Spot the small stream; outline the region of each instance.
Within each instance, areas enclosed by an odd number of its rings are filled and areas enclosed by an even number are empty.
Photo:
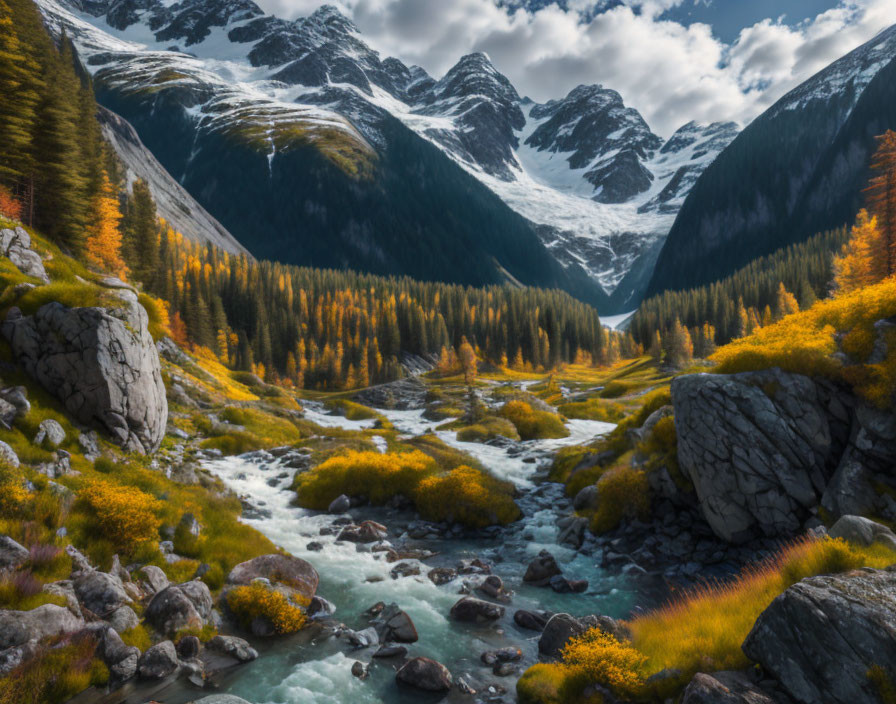
[[[415,516],[407,511],[368,507],[351,510],[354,520],[372,519],[388,525],[392,541],[408,547],[425,548],[438,554],[421,564],[421,575],[393,579],[384,555],[350,543],[337,544],[333,535],[320,535],[320,529],[331,524],[335,517],[292,506],[292,470],[285,470],[276,459],[263,453],[202,463],[260,511],[247,521],[275,543],[314,565],[321,576],[318,592],[337,606],[333,619],[360,630],[369,624],[362,612],[377,602],[396,603],[412,617],[421,639],[409,646],[410,656],[423,655],[438,660],[484,695],[491,683],[496,702],[503,686],[508,691],[503,701],[515,701],[515,676],[497,677],[478,660],[483,651],[511,644],[522,648],[525,655],[519,672],[537,659],[537,633],[520,629],[512,622],[515,609],[541,609],[583,615],[594,612],[623,617],[637,601],[635,586],[596,567],[595,560],[557,544],[556,516],[569,512],[569,503],[557,484],[536,484],[533,480],[548,453],[566,445],[582,444],[613,429],[612,424],[579,420],[568,421],[569,438],[515,443],[508,448],[457,441],[454,431],[434,431],[438,423],[422,418],[422,410],[382,411],[400,433],[415,436],[431,430],[447,443],[470,453],[496,475],[514,482],[522,491],[519,502],[525,518],[506,528],[497,539],[412,540],[399,537]],[[371,704],[428,701],[421,693],[402,690],[394,682],[395,665],[390,661],[373,661],[369,680],[358,680],[350,672],[353,661],[369,662],[374,648],[352,652],[342,639],[323,638],[313,643],[302,633],[262,645],[260,658],[241,669],[223,689],[256,704]],[[494,570],[515,593],[503,619],[481,627],[449,621],[448,612],[457,599],[464,576],[438,587],[425,576],[435,566],[451,566],[474,557],[494,563]],[[585,594],[567,595],[521,584],[527,563],[544,547],[555,555],[569,578],[590,580]],[[319,406],[308,404],[305,417],[323,426],[360,430],[372,426],[373,421],[353,421],[325,414]],[[306,547],[312,540],[323,544],[323,550],[313,551]],[[453,690],[447,700],[470,700]]]

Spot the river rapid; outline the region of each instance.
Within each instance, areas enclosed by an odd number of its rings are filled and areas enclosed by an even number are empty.
[[[570,513],[569,503],[558,484],[535,483],[548,464],[551,453],[566,445],[582,444],[610,431],[614,425],[594,421],[568,420],[569,437],[559,440],[528,441],[505,447],[458,442],[454,431],[435,431],[438,423],[424,419],[421,410],[381,411],[403,435],[418,435],[431,430],[447,443],[470,453],[495,475],[514,482],[521,491],[519,502],[525,518],[506,528],[494,539],[411,540],[399,538],[415,516],[407,511],[362,507],[350,511],[356,522],[369,518],[389,526],[391,542],[438,553],[421,564],[421,575],[393,578],[390,574],[396,563],[387,563],[384,555],[351,543],[337,543],[334,535],[319,534],[336,517],[293,506],[292,473],[267,453],[202,462],[205,467],[220,478],[256,510],[247,512],[248,522],[282,548],[312,563],[321,576],[318,592],[337,606],[333,619],[359,630],[369,626],[363,612],[377,602],[396,603],[412,617],[421,639],[409,646],[410,656],[422,655],[438,660],[473,687],[481,701],[515,701],[514,685],[520,672],[537,659],[537,632],[522,630],[512,622],[516,609],[562,611],[577,615],[600,613],[616,617],[627,615],[638,601],[637,589],[622,576],[609,574],[595,565],[596,559],[557,544],[556,517]],[[353,652],[344,640],[320,636],[315,639],[304,633],[262,644],[259,659],[238,669],[221,689],[257,704],[383,704],[440,700],[399,688],[394,681],[395,663],[373,660],[369,679],[361,681],[350,673],[356,659],[368,664],[375,647]],[[481,558],[494,564],[493,570],[515,594],[502,620],[482,626],[454,623],[447,617],[467,575],[438,587],[425,574],[436,566],[456,566],[463,559]],[[528,562],[543,548],[554,554],[568,578],[589,580],[587,593],[563,595],[521,583]],[[517,674],[499,678],[479,661],[483,651],[509,645],[521,647],[525,655]],[[305,417],[323,426],[360,430],[373,426],[373,421],[352,421],[327,414],[313,403],[306,407]],[[471,701],[454,689],[446,700]],[[316,540],[324,549],[309,550],[307,545]]]

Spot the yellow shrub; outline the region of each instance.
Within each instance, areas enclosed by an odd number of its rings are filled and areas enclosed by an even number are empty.
[[[123,642],[127,645],[136,647],[143,651],[149,648],[152,644],[152,636],[150,631],[143,623],[124,631],[120,634]]]
[[[296,479],[295,486],[301,505],[320,510],[327,508],[331,502],[341,494],[364,495],[374,504],[381,504],[397,494],[411,496],[420,479],[434,472],[437,464],[429,457],[418,450],[408,452],[392,453],[381,453],[374,451],[352,451],[328,459],[309,472],[299,475]]]
[[[736,580],[723,584],[708,585],[695,589],[662,609],[636,618],[628,624],[633,636],[633,645],[647,657],[649,672],[655,672],[668,668],[680,669],[686,677],[702,670],[740,669],[748,664],[740,647],[758,617],[774,598],[796,582],[808,576],[846,571],[864,566],[881,568],[896,562],[896,554],[879,544],[864,548],[848,544],[841,540],[826,538],[822,540],[804,540],[795,543],[761,565],[744,571]]]
[[[591,520],[591,530],[596,533],[604,533],[618,526],[623,518],[642,518],[650,508],[649,484],[645,471],[628,466],[618,466],[606,471],[597,482],[598,492],[598,508]]]
[[[101,686],[108,680],[109,672],[102,662],[94,658],[96,643],[92,638],[85,637],[72,644],[41,651],[34,659],[28,661],[0,680],[0,704],[57,704],[65,701],[92,685]]]
[[[843,377],[843,366],[831,356],[837,351],[836,333],[845,333],[844,351],[863,362],[872,348],[871,325],[878,320],[896,315],[896,277],[892,277],[884,282],[826,300],[820,301],[807,310],[787,316],[776,323],[759,329],[751,335],[737,340],[719,349],[712,357],[721,373],[758,370],[777,366],[789,371],[811,375],[822,375],[836,378]],[[886,403],[891,399],[896,386],[896,372],[892,376],[885,372],[896,356],[891,349],[888,361],[869,382],[866,376],[852,371],[847,379],[868,397]]]
[[[562,650],[563,662],[571,672],[572,677],[588,682],[595,682],[607,687],[615,694],[622,697],[632,697],[637,695],[644,680],[641,671],[646,661],[646,657],[629,644],[619,642],[616,638],[597,629],[591,629],[580,636],[572,638]]]
[[[482,442],[501,436],[515,440],[519,440],[520,438],[515,426],[508,420],[504,418],[488,417],[478,423],[461,428],[457,433],[457,440],[464,442]]]
[[[170,322],[168,305],[166,301],[152,296],[146,293],[139,293],[138,300],[141,306],[146,310],[148,317],[148,329],[152,338],[156,341],[162,338],[171,336]]]
[[[227,593],[227,604],[244,628],[249,628],[253,619],[260,617],[270,621],[277,633],[286,634],[298,631],[305,625],[306,618],[304,609],[308,603],[296,604],[283,594],[262,584],[252,584],[247,586],[236,587]]]
[[[555,438],[567,437],[569,433],[559,416],[549,412],[534,410],[530,404],[520,400],[510,400],[502,407],[500,412],[501,416],[509,420],[513,423],[523,440]]]
[[[102,536],[123,554],[129,555],[141,545],[158,539],[158,532],[161,522],[156,515],[162,504],[152,496],[135,487],[114,485],[103,481],[93,481],[86,484],[79,492],[79,499],[89,508],[88,517],[94,523],[99,535]]]
[[[566,403],[559,406],[558,411],[567,418],[591,420],[616,423],[623,419],[626,414],[626,409],[622,404],[597,398],[582,401]]]
[[[568,673],[566,668],[560,664],[537,663],[527,669],[517,683],[516,687],[519,704],[564,704],[563,692]]]
[[[513,487],[511,483],[501,481],[479,470],[464,465],[449,472],[425,478],[419,483],[414,496],[418,512],[427,520],[458,522],[469,527],[482,527],[498,524],[504,525],[520,518],[520,511],[513,499]]]

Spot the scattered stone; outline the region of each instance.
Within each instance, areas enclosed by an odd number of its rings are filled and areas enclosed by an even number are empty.
[[[543,631],[545,627],[552,615],[546,612],[542,613],[525,610],[520,609],[514,613],[514,622],[520,627],[528,630],[539,631]]]
[[[176,646],[177,653],[180,659],[190,659],[198,657],[201,649],[201,643],[197,637],[189,635],[181,638]]]
[[[306,613],[310,618],[318,618],[332,615],[336,610],[335,605],[320,595],[315,595],[311,600],[307,608]]]
[[[589,625],[569,614],[562,613],[552,616],[543,629],[538,645],[540,653],[553,657],[559,657],[561,650],[571,638],[582,634],[589,629]]]
[[[427,573],[427,577],[436,585],[441,586],[450,582],[457,578],[458,575],[457,570],[447,567],[437,567],[432,569]]]
[[[226,694],[213,694],[194,701],[191,704],[250,704],[247,701],[234,695]]]
[[[0,441],[0,462],[4,462],[14,468],[18,468],[20,466],[20,462],[19,458],[11,446],[4,441]]]
[[[529,564],[523,578],[524,582],[538,586],[547,586],[553,576],[561,574],[561,570],[558,565],[554,557],[546,550],[542,550]]]
[[[153,565],[148,565],[140,568],[140,573],[146,586],[150,592],[154,594],[163,590],[169,586],[169,580],[162,569]]]
[[[41,446],[45,443],[51,447],[55,448],[62,444],[65,440],[66,434],[60,423],[53,419],[45,419],[40,423],[36,434],[33,441],[35,445]]]
[[[323,551],[324,547],[323,543],[316,541],[311,541],[306,545],[306,549],[313,552],[318,552]]]
[[[471,597],[464,597],[455,603],[450,612],[451,618],[457,621],[475,623],[482,623],[499,619],[504,615],[505,611],[504,607],[482,600]]]
[[[175,646],[170,640],[166,640],[150,647],[139,658],[137,667],[140,677],[147,679],[162,679],[176,672],[179,667],[179,663]]]
[[[370,647],[379,644],[379,635],[375,628],[371,627],[359,631],[355,631],[347,628],[342,635],[355,649],[360,649]]]
[[[373,622],[381,641],[394,641],[400,643],[412,643],[417,641],[419,637],[413,621],[408,614],[399,608],[397,604],[393,603],[384,608]]]
[[[486,665],[491,667],[499,663],[505,663],[516,662],[522,659],[523,655],[521,649],[514,647],[506,647],[496,650],[486,651],[481,654],[480,659]]]
[[[262,577],[286,586],[305,599],[310,600],[315,594],[319,581],[318,573],[310,563],[295,556],[276,553],[258,557],[235,566],[231,571],[227,580],[229,584],[248,585],[257,577]]]
[[[743,673],[725,671],[709,674],[699,673],[695,675],[683,693],[681,704],[782,704],[780,699],[774,699],[755,685]]]
[[[876,665],[886,672],[896,671],[896,568],[884,570],[864,569],[844,574],[814,577],[802,580],[777,597],[759,617],[743,644],[743,652],[773,676],[795,700],[805,703],[822,701],[832,704],[850,704],[874,700],[877,694],[867,672]]]
[[[328,513],[333,514],[342,514],[347,512],[351,507],[351,499],[343,493],[331,502],[328,508]]]
[[[493,599],[507,603],[511,602],[511,593],[506,590],[502,579],[496,575],[488,575],[485,579],[477,588],[479,592]]]
[[[517,673],[517,667],[513,663],[507,662],[500,662],[494,665],[492,672],[497,676],[501,676],[502,677],[511,675]]]
[[[426,691],[437,692],[447,691],[451,688],[452,680],[451,674],[445,666],[432,659],[421,657],[417,657],[410,660],[401,667],[396,674],[396,682]]]
[[[85,556],[72,545],[68,545],[65,549],[72,562],[72,576],[75,577],[81,573],[93,571],[93,567]]]
[[[4,535],[0,537],[0,570],[5,569],[16,569],[27,562],[30,558],[30,554],[28,550],[10,537]]]
[[[339,534],[338,539],[346,541],[365,544],[380,541],[386,539],[388,535],[388,531],[386,527],[381,524],[369,520],[363,522],[359,525],[346,525]]]
[[[88,610],[101,618],[105,618],[124,605],[131,603],[131,599],[127,594],[120,578],[110,574],[98,571],[91,571],[80,574],[73,582],[74,590],[81,605]]]
[[[404,577],[415,576],[420,574],[421,570],[419,565],[414,563],[402,562],[391,569],[390,574],[393,580]]]
[[[400,645],[383,645],[371,656],[374,658],[381,659],[405,656],[408,652],[407,647]]]
[[[17,362],[48,391],[61,400],[70,414],[81,424],[101,424],[124,449],[146,453],[158,448],[164,435],[168,412],[167,401],[157,352],[148,330],[148,316],[132,291],[119,291],[119,295],[125,305],[121,308],[69,308],[55,301],[42,306],[33,316],[23,316],[17,307],[9,310],[1,332],[9,342]]]
[[[216,652],[231,656],[241,662],[246,662],[254,660],[258,657],[257,651],[244,639],[234,636],[217,635],[206,644],[207,649]]]
[[[849,542],[864,546],[870,546],[875,541],[896,551],[896,534],[886,526],[861,516],[847,515],[837,520],[828,533],[833,538],[841,538]]]
[[[581,593],[587,590],[588,584],[588,580],[571,580],[567,579],[562,575],[554,575],[550,580],[549,584],[553,591],[563,594],[566,593]]]
[[[560,519],[558,522],[559,531],[557,540],[562,545],[566,545],[575,549],[579,549],[583,544],[587,533],[588,523],[588,519],[584,517],[574,516],[570,516]]]
[[[67,608],[53,604],[45,604],[27,611],[0,610],[0,650],[21,645],[32,640],[38,641],[47,638],[75,632],[84,627],[84,620],[76,616]]]
[[[207,623],[212,611],[213,602],[209,589],[203,582],[196,580],[177,585],[171,585],[155,594],[146,609],[144,616],[147,621],[162,633],[171,635],[184,628],[201,628]]]
[[[113,629],[119,633],[126,631],[139,625],[139,618],[133,609],[129,606],[125,605],[117,609],[106,619]]]
[[[362,680],[366,679],[369,675],[369,671],[368,667],[363,663],[359,661],[355,661],[352,665],[351,672],[353,676]]]
[[[44,283],[49,283],[50,279],[45,269],[40,255],[32,248],[30,236],[23,227],[18,226],[13,229],[6,229],[0,230],[0,254],[7,257],[25,275],[38,279]]]

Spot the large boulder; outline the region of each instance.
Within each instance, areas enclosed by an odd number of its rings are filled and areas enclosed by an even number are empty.
[[[49,283],[50,279],[45,269],[40,255],[32,249],[30,235],[23,227],[19,226],[13,229],[0,229],[0,254],[10,259],[13,264],[23,273],[34,278],[38,279],[44,283]]]
[[[47,303],[32,316],[23,316],[17,308],[10,309],[1,331],[11,345],[14,356],[27,372],[63,403],[69,413],[81,424],[95,424],[105,429],[126,450],[147,453],[158,448],[165,433],[168,411],[158,354],[147,327],[148,317],[132,290],[115,290],[123,302],[120,308],[69,308],[57,302]]]
[[[84,621],[65,607],[52,604],[46,604],[27,611],[0,610],[0,650],[24,644],[30,641],[76,632],[84,627]]]
[[[411,617],[396,604],[392,603],[384,608],[377,618],[372,622],[382,642],[394,641],[401,643],[414,643],[420,638]]]
[[[176,672],[180,665],[175,647],[172,641],[166,640],[150,647],[141,655],[138,661],[138,672],[141,677],[147,679],[162,679]]]
[[[396,679],[399,683],[429,692],[442,692],[447,691],[451,688],[452,676],[449,670],[443,665],[431,659],[423,657],[416,657],[404,664],[396,673]]]
[[[745,675],[740,672],[723,671],[710,674],[700,673],[696,674],[686,688],[681,699],[681,704],[784,704],[781,697],[776,697],[762,690]]]
[[[812,507],[817,506],[843,449],[838,446],[848,434],[848,412],[833,394],[806,376],[771,370],[731,375],[696,374],[674,378],[672,390],[678,440],[678,459],[682,472],[693,482],[704,516],[717,536],[731,542],[742,542],[763,534],[770,536],[796,533]]]
[[[5,535],[0,535],[0,570],[7,569],[16,569],[22,565],[30,559],[30,551],[10,537]]]
[[[576,618],[566,613],[559,613],[552,616],[545,625],[538,643],[539,653],[552,657],[559,657],[563,648],[570,639],[580,635],[593,628],[598,629],[621,641],[628,639],[630,635],[624,625],[609,616],[599,615],[590,615],[580,618]]]
[[[257,557],[237,565],[230,572],[226,582],[232,585],[250,585],[254,579],[262,578],[289,587],[297,594],[309,600],[314,596],[319,582],[319,575],[311,564],[300,558],[286,554],[275,553]]]
[[[213,603],[210,591],[205,583],[197,580],[169,586],[155,594],[146,609],[144,615],[145,619],[160,632],[171,635],[183,628],[200,628],[207,623],[212,614]]]
[[[546,550],[542,550],[529,564],[523,577],[523,581],[538,586],[548,586],[552,577],[563,573],[552,554]]]
[[[743,645],[744,653],[771,674],[795,700],[804,704],[849,704],[878,701],[878,691],[868,672],[877,667],[888,673],[896,672],[896,567],[883,570],[864,569],[844,574],[806,578],[785,591],[760,615]]]

